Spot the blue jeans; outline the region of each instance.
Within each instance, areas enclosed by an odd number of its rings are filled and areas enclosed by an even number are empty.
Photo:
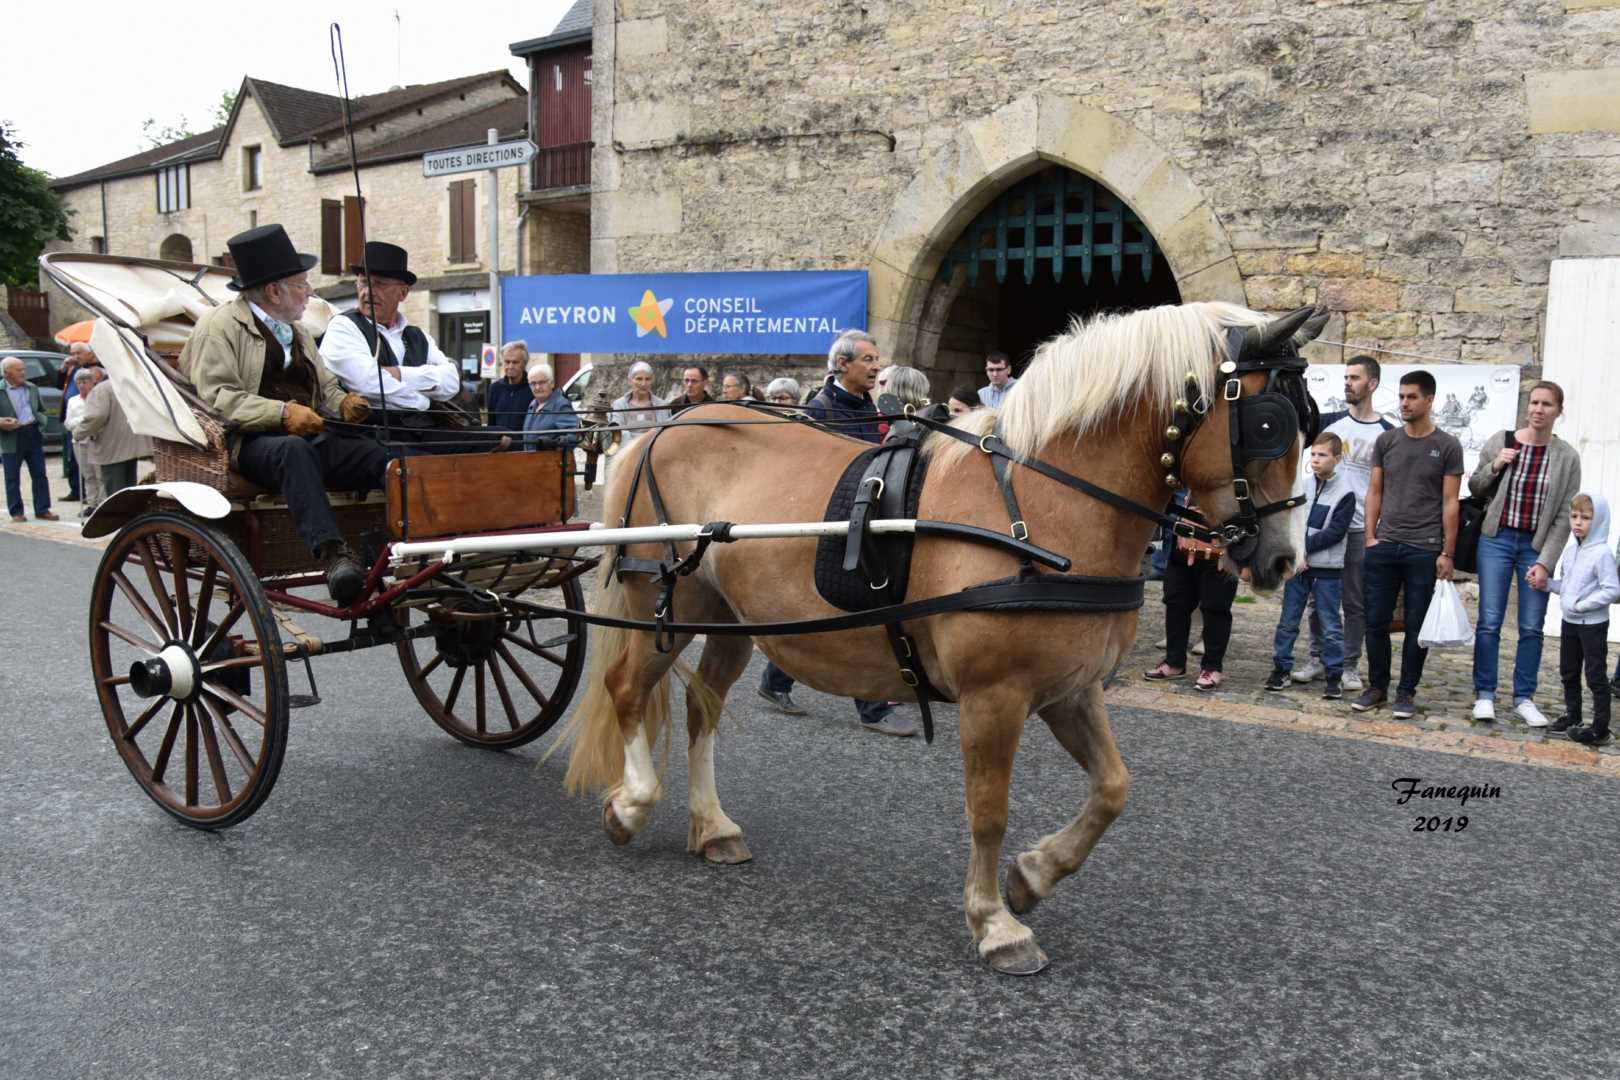
[[[1369,688],[1388,692],[1391,672],[1392,650],[1390,627],[1393,618],[1396,594],[1404,584],[1404,644],[1397,696],[1414,694],[1422,675],[1427,650],[1418,644],[1419,633],[1434,591],[1438,552],[1425,550],[1396,541],[1383,541],[1366,550],[1364,566],[1367,623],[1364,646],[1367,659]]]
[[[24,508],[21,487],[21,469],[26,462],[30,476],[35,517],[48,512],[51,506],[49,481],[47,476],[43,438],[39,425],[35,423],[15,430],[16,452],[0,455],[3,460],[4,481],[8,511],[12,517],[23,516]]]
[[[1538,552],[1532,547],[1534,533],[1522,529],[1501,528],[1495,537],[1481,535],[1478,549],[1479,611],[1474,648],[1474,687],[1477,697],[1494,697],[1498,682],[1500,639],[1509,593],[1514,581],[1518,586],[1517,641],[1513,674],[1513,696],[1515,704],[1534,697],[1543,649],[1543,627],[1549,594],[1530,587],[1524,576],[1536,563]]]
[[[761,688],[773,694],[790,692],[795,684],[795,679],[773,663],[768,661],[761,678]],[[887,702],[853,699],[862,723],[878,723],[893,711]]]
[[[1285,586],[1281,613],[1274,637],[1273,666],[1286,673],[1293,669],[1293,651],[1308,600],[1313,601],[1317,619],[1321,626],[1323,639],[1321,656],[1327,677],[1333,680],[1342,677],[1344,662],[1343,625],[1341,611],[1343,580],[1340,576],[1322,577],[1309,570],[1288,580]]]

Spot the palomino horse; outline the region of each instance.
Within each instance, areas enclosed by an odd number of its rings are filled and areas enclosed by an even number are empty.
[[[1096,318],[1043,345],[999,412],[979,410],[955,422],[977,440],[997,424],[1004,446],[1147,506],[1163,508],[1176,481],[1188,487],[1212,522],[1244,517],[1254,527],[1242,538],[1229,529],[1228,553],[1263,590],[1278,586],[1298,560],[1299,512],[1254,518],[1254,500],[1285,500],[1293,492],[1300,449],[1290,405],[1308,400],[1269,392],[1282,368],[1298,382],[1307,309],[1275,321],[1229,303],[1193,303]],[[1029,928],[1018,920],[1079,866],[1127,801],[1128,773],[1114,742],[1104,705],[1103,680],[1133,645],[1139,613],[956,612],[909,624],[931,683],[960,702],[960,734],[972,846],[965,886],[965,916],[982,957],[999,972],[1033,974],[1048,962]],[[619,460],[633,464],[650,454],[668,521],[754,523],[818,520],[841,472],[868,444],[800,424],[674,427],[629,445]],[[691,636],[676,636],[674,650],[659,652],[647,630],[609,630],[598,637],[585,696],[564,730],[573,747],[565,781],[571,791],[605,790],[604,823],[613,843],[625,844],[646,826],[662,792],[652,749],[669,722],[668,673]],[[714,546],[678,592],[682,621],[758,623],[836,615],[811,586],[814,540],[781,539]],[[1154,523],[1015,465],[1010,468],[1031,541],[1068,556],[1078,574],[1134,578]],[[719,864],[751,859],[741,827],[722,810],[714,777],[714,745],[722,700],[750,660],[753,638],[710,634],[688,684],[689,850]],[[997,883],[1014,756],[1027,717],[1036,712],[1091,778],[1082,810],[1009,866],[1006,904]],[[911,699],[880,627],[757,639],[766,655],[801,682],[840,696],[879,700]],[[985,452],[935,432],[918,517],[1006,531],[1009,516]],[[915,544],[907,599],[935,597],[1017,572],[1013,554],[954,540],[925,538]],[[599,613],[643,619],[653,616],[659,586],[605,561],[596,602]],[[656,524],[646,484],[630,487],[638,469],[619,467],[604,502],[611,516],[634,494],[624,525]],[[1230,425],[1276,433],[1279,400],[1286,433],[1233,483],[1244,459]],[[682,418],[738,418],[734,405],[690,409]],[[625,554],[657,559],[659,545],[639,545]]]

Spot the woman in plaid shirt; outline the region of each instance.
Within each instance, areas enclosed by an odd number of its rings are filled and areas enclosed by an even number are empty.
[[[1546,581],[1569,536],[1568,504],[1581,485],[1580,461],[1576,450],[1551,432],[1562,411],[1564,394],[1558,384],[1542,380],[1531,389],[1526,425],[1513,433],[1517,445],[1510,445],[1505,431],[1493,435],[1482,447],[1480,461],[1468,481],[1471,493],[1484,493],[1501,473],[1501,480],[1485,514],[1478,551],[1480,605],[1474,652],[1475,720],[1494,721],[1500,641],[1510,587],[1518,582],[1518,638],[1513,675],[1514,713],[1529,727],[1542,728],[1549,722],[1533,702],[1543,645],[1542,629],[1547,603]]]

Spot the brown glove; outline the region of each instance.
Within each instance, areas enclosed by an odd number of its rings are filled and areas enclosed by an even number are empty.
[[[314,410],[296,402],[289,402],[286,407],[284,417],[284,427],[288,433],[297,436],[316,436],[324,430],[324,421]]]
[[[370,405],[364,397],[355,393],[347,393],[340,403],[340,412],[342,420],[349,423],[360,423],[365,421],[370,413]]]

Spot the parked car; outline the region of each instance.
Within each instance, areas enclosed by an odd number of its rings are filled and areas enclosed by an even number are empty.
[[[58,385],[61,369],[67,358],[65,354],[36,350],[0,349],[0,360],[9,357],[17,357],[24,362],[27,380],[39,387],[47,415],[42,420],[42,432],[47,446],[60,446],[64,433],[61,421],[63,391]]]

